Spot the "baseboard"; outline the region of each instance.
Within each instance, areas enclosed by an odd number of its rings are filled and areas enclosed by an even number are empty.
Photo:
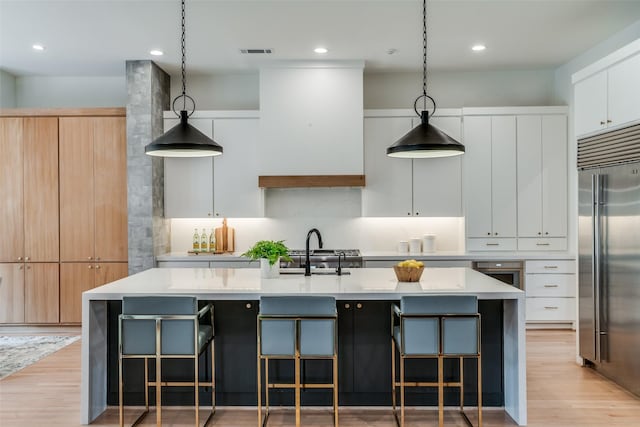
[[[0,334],[7,335],[13,334],[20,335],[29,335],[27,334],[36,335],[81,335],[81,326],[55,325],[56,326],[50,325],[45,326],[37,325],[2,325],[0,328]]]

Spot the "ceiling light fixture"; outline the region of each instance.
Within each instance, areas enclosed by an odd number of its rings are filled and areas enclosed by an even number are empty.
[[[145,153],[150,156],[169,157],[203,157],[221,155],[224,150],[220,145],[188,123],[188,118],[192,115],[196,108],[194,99],[186,94],[186,65],[185,56],[186,51],[185,36],[185,0],[182,0],[182,14],[181,18],[182,32],[181,43],[182,61],[181,65],[182,77],[182,94],[176,97],[172,103],[172,109],[180,119],[180,123],[152,142],[145,147]],[[175,106],[176,102],[181,99],[182,101],[182,109],[178,115]],[[193,109],[190,114],[186,108],[187,99],[193,104]]]
[[[162,56],[164,54],[163,51],[155,49],[153,51],[152,49],[149,53],[154,56]]]
[[[414,101],[414,110],[417,115],[421,117],[421,124],[407,133],[387,149],[387,155],[391,157],[404,158],[429,158],[454,156],[464,154],[465,148],[463,145],[440,130],[429,124],[429,118],[436,112],[436,104],[433,98],[427,94],[427,40],[426,17],[426,0],[423,0],[423,93]],[[430,115],[426,107],[427,99],[429,99],[433,105],[433,110]],[[417,108],[418,100],[423,99],[423,109],[420,114]]]
[[[326,54],[328,51],[328,49],[323,47],[319,47],[314,49],[314,52],[318,54]]]
[[[486,46],[482,44],[477,44],[471,47],[472,50],[477,52],[484,51],[486,48]]]
[[[35,44],[31,47],[35,50],[40,51],[44,51],[45,49],[45,47],[43,45],[39,44]]]

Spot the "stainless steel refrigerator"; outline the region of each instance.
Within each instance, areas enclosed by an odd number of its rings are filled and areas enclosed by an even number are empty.
[[[623,133],[614,145],[604,136],[579,141],[578,159],[579,173],[579,340],[580,355],[597,370],[633,393],[640,396],[640,162],[638,158],[640,151],[640,135],[630,141]],[[615,152],[620,144],[625,144],[625,153]]]

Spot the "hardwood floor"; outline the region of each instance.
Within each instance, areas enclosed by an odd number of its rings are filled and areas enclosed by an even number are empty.
[[[611,427],[640,425],[640,400],[590,370],[579,367],[575,362],[575,333],[566,331],[527,331],[527,349],[529,426],[536,427],[606,426]],[[80,379],[80,342],[77,342],[0,381],[0,425],[4,427],[25,426],[70,427],[79,425]],[[367,409],[342,407],[340,411],[340,425],[344,427],[394,427],[394,420],[388,409]],[[255,409],[220,409],[210,425],[227,426],[256,426],[257,418]],[[177,427],[193,426],[193,411],[184,409],[167,409],[163,411],[165,425]],[[332,420],[329,410],[312,410],[303,411],[303,426],[332,426]],[[435,410],[408,410],[408,426],[438,425]],[[489,427],[516,425],[503,411],[489,408],[484,411],[484,426]],[[269,420],[269,427],[294,425],[293,411],[275,409]],[[117,409],[109,409],[93,425],[117,426]],[[447,412],[445,421],[447,426],[465,426],[462,420],[454,410]],[[141,425],[155,425],[155,414],[153,410]],[[129,421],[136,416],[135,409],[128,408]]]

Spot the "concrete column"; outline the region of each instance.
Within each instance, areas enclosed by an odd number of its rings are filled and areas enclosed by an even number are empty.
[[[153,62],[148,60],[126,61],[127,97],[127,147],[128,191],[128,246],[129,274],[133,274],[155,266],[155,256],[169,250],[170,222],[164,219],[164,163],[162,158],[151,157],[144,154],[144,147],[163,133],[163,111],[170,109],[170,76]]]

